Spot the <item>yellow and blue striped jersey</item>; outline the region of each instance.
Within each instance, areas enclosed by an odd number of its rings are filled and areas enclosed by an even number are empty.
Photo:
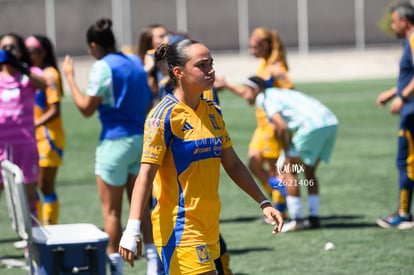
[[[47,69],[53,77],[55,81],[53,86],[49,85],[45,90],[38,90],[36,93],[36,97],[34,109],[34,120],[38,119],[48,111],[51,105],[55,103],[59,103],[63,94],[60,79],[60,74],[56,69],[52,67],[48,67]],[[47,139],[52,149],[56,151],[61,157],[65,146],[65,137],[61,115],[46,124],[36,128],[36,133],[35,133],[37,141]]]
[[[213,101],[216,105],[220,106],[220,103],[218,95],[217,89],[213,87],[212,89],[204,91],[203,92],[201,97],[204,99],[211,101]]]
[[[158,202],[152,213],[154,241],[156,246],[188,246],[217,243],[219,239],[219,216],[221,205],[218,191],[222,150],[231,147],[232,143],[227,131],[220,111],[213,102],[201,99],[198,108],[194,110],[176,99],[173,95],[169,94],[162,99],[149,113],[145,126],[144,142],[142,162],[147,163],[158,164],[159,168],[155,177],[153,193]]]
[[[257,76],[263,78],[266,82],[268,87],[274,87],[281,88],[292,89],[294,86],[290,78],[287,67],[283,63],[279,61],[274,64],[268,64],[263,58],[259,64],[257,70]],[[271,68],[277,66],[278,70],[273,69]]]
[[[277,64],[269,64],[263,59],[259,64],[257,70],[257,75],[266,81],[267,87],[274,87],[281,88],[292,89],[294,86],[289,76],[287,67],[281,62],[277,62]],[[266,127],[269,123],[267,116],[265,111],[257,107],[256,106],[255,116],[256,114],[257,127]],[[276,65],[279,65],[279,70],[276,74],[271,72],[271,67]]]

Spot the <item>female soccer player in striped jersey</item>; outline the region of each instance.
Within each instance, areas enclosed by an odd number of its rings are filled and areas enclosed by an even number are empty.
[[[152,214],[154,241],[164,265],[166,274],[216,274],[214,261],[219,255],[219,225],[220,201],[218,190],[221,164],[235,183],[259,204],[264,215],[276,226],[273,230],[274,235],[282,229],[283,220],[280,212],[273,208],[233,149],[231,139],[227,131],[220,111],[213,102],[201,99],[202,92],[212,88],[215,80],[215,72],[212,65],[213,61],[209,49],[201,43],[193,40],[186,39],[170,45],[164,44],[158,48],[155,55],[157,60],[166,60],[170,77],[175,87],[173,94],[167,96],[150,112],[145,124],[144,147],[140,171],[134,187],[128,223],[121,240],[119,250],[122,256],[133,266],[134,255],[137,250],[140,256],[140,220],[153,186],[157,202]]]

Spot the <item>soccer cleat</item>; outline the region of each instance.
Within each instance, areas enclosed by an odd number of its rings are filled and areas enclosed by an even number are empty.
[[[386,217],[380,217],[376,222],[380,227],[388,229],[394,227],[401,229],[406,229],[414,227],[413,223],[412,216],[411,214],[405,214],[401,215],[397,213],[395,213],[391,215]]]
[[[13,244],[16,249],[22,249],[26,248],[28,244],[26,240],[23,240],[19,241],[14,242],[14,244]]]
[[[319,218],[316,216],[310,216],[304,221],[304,225],[306,229],[317,229],[321,227]]]
[[[301,219],[294,219],[296,220],[292,220],[284,224],[281,231],[282,233],[298,231],[299,230],[303,230],[305,229],[305,225],[303,220]]]

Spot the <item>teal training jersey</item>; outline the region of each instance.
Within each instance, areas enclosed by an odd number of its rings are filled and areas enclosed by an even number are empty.
[[[324,127],[338,124],[338,121],[335,115],[323,104],[314,98],[298,91],[285,89],[273,88],[267,88],[264,93],[259,94],[255,102],[264,109],[269,117],[272,117],[275,113],[279,113],[287,124],[288,128],[293,131],[309,132]]]
[[[152,100],[152,94],[148,85],[147,76],[142,63],[138,57],[132,54],[126,55],[122,53],[111,53],[94,63],[91,70],[89,83],[87,93],[89,96],[102,97],[102,103],[98,106],[99,118],[102,125],[100,140],[111,139],[136,135],[142,135],[144,131],[144,124],[147,114],[148,109]]]

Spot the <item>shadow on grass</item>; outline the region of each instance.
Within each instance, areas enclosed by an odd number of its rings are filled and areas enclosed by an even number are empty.
[[[262,252],[269,251],[273,251],[273,248],[265,247],[248,247],[250,248],[236,249],[228,249],[228,253],[231,255],[240,255],[245,254],[256,251]]]
[[[7,238],[5,239],[0,239],[0,244],[7,243],[13,243],[21,240],[17,238]]]
[[[360,228],[377,227],[377,225],[373,222],[367,222],[361,221],[365,217],[362,215],[332,215],[330,216],[321,216],[320,219],[321,225],[323,229],[339,229],[356,228]]]
[[[374,222],[367,222],[361,221],[364,219],[364,215],[330,215],[328,216],[321,216],[320,218],[321,228],[326,229],[338,229],[357,228],[378,227]],[[220,219],[220,223],[232,223],[255,222],[262,222],[261,216],[252,216],[250,217],[238,217],[227,219]]]
[[[25,259],[25,258],[24,254],[20,255],[0,255],[0,262],[8,259],[18,260]]]
[[[253,216],[251,217],[238,217],[227,219],[220,219],[220,223],[231,223],[244,222],[261,221],[259,220],[263,217],[259,216]]]

